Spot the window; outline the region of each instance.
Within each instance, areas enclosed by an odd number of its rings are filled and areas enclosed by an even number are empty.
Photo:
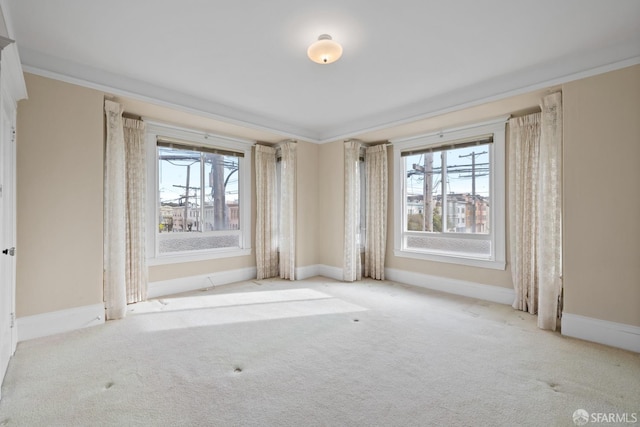
[[[149,196],[149,235],[148,240],[150,264],[176,262],[245,255],[250,254],[250,162],[251,142],[208,135],[149,122],[148,130],[149,174],[150,191]]]
[[[501,118],[493,121],[411,138],[392,141],[394,147],[395,173],[394,199],[395,209],[395,255],[399,256],[501,269],[505,269],[505,187],[504,182],[505,146],[505,123],[508,118]]]

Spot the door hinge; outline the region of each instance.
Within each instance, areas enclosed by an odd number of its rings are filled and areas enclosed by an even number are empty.
[[[14,328],[15,327],[16,319],[15,313],[10,313],[10,328]]]

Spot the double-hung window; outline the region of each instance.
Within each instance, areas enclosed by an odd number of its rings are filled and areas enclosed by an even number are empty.
[[[150,263],[180,262],[232,256],[246,255],[250,253],[250,199],[250,162],[251,142],[210,135],[149,122],[148,127],[149,179],[150,189],[148,209],[149,226],[148,243]]]
[[[507,118],[502,118],[477,124],[399,140],[392,140],[394,148],[395,181],[394,190],[395,233],[394,254],[398,256],[500,269],[505,269],[505,126]]]

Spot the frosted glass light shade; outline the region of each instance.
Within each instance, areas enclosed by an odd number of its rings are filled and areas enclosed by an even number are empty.
[[[331,36],[324,34],[319,36],[317,41],[310,45],[307,51],[308,57],[313,61],[320,64],[328,64],[336,61],[341,57],[343,50],[341,45],[332,40]]]

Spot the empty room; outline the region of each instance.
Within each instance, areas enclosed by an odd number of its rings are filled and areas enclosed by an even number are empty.
[[[635,0],[449,1],[161,1],[0,0],[0,426],[555,426],[640,424],[640,49],[640,2]]]

